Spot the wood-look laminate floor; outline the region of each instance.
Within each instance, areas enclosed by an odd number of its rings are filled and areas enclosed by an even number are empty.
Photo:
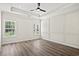
[[[33,40],[29,41],[16,43],[10,44],[2,45],[2,49],[0,55],[3,56],[79,56],[79,49],[77,49],[70,47],[66,46],[56,43],[45,40],[39,39],[35,40]]]

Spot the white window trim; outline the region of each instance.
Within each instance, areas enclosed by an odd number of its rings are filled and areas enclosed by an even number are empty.
[[[4,37],[7,38],[11,38],[16,36],[16,21],[12,20],[5,20],[4,25]],[[15,22],[15,33],[14,31],[15,34],[10,36],[6,36],[5,33],[5,29],[11,29],[9,28],[5,28],[5,22],[7,22],[8,21]],[[13,29],[14,29],[14,28],[13,27]]]

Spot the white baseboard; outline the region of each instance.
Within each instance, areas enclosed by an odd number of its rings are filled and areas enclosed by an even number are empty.
[[[60,42],[52,40],[44,39],[45,40],[51,41],[54,42],[61,44],[68,46],[79,49],[79,46],[70,44],[64,42]],[[3,43],[2,46],[4,44],[13,43],[22,42],[23,40],[20,41],[8,42]],[[28,39],[30,40],[26,40],[24,41],[34,40],[32,39]],[[1,44],[0,46],[1,47]]]
[[[61,44],[68,46],[79,49],[79,46],[77,45],[70,44],[63,42],[54,41],[50,39],[51,40],[47,40],[50,41],[55,42]]]
[[[0,45],[2,45],[12,43],[14,43],[26,41],[32,40],[34,39],[30,39],[28,40],[21,40],[15,41],[5,42]]]

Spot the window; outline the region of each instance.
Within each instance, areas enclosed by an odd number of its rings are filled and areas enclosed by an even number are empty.
[[[8,36],[14,36],[15,34],[15,22],[13,21],[5,21],[5,35]]]

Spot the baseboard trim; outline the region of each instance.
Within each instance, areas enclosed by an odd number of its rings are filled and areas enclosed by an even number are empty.
[[[16,43],[28,41],[35,40],[37,39],[30,39],[28,40],[22,40],[18,41],[8,42],[2,43],[1,45],[9,44]]]
[[[46,40],[57,43],[64,45],[71,47],[78,49],[79,49],[79,46],[75,45],[73,45],[66,43],[62,42],[54,41],[50,39],[51,40],[45,39],[43,40]]]

